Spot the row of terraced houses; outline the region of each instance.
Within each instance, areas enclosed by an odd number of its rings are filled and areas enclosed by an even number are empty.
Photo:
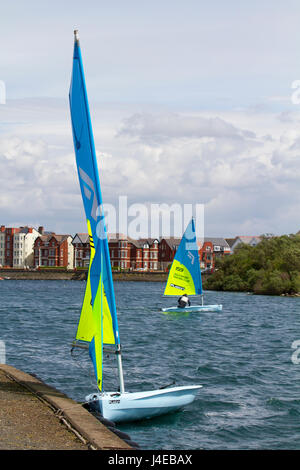
[[[45,231],[43,227],[36,229],[32,227],[23,227],[13,228],[2,225],[0,229],[0,267],[20,268],[65,267],[69,269],[75,269],[88,267],[90,258],[90,247],[88,233],[78,233],[73,236],[69,234],[59,234]],[[174,257],[180,242],[180,238],[146,238],[135,240],[122,234],[108,234],[108,241],[112,270],[163,271],[167,270]],[[231,239],[207,237],[199,245],[199,255],[201,270],[214,270],[216,258],[231,254],[239,243],[246,243],[254,246],[260,241],[260,237],[254,236],[250,237],[236,237]]]

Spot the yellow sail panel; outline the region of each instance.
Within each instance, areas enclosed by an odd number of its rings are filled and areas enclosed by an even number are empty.
[[[89,273],[88,275],[87,284],[83,303],[80,318],[76,335],[76,339],[79,340],[90,342],[94,335],[93,313],[91,303],[91,288],[90,284]]]
[[[92,235],[91,228],[89,219],[87,220],[87,224],[90,241],[90,260],[87,278],[86,288],[82,308],[80,318],[76,335],[76,339],[79,340],[90,342],[94,335],[95,330],[93,320],[93,311],[91,303],[91,292],[90,273],[91,265],[95,255],[95,250]]]
[[[93,362],[98,386],[101,391],[102,389],[102,368],[103,370],[102,361],[103,346],[102,335],[102,323],[101,306],[102,300],[101,289],[102,283],[100,277],[100,282],[94,302],[93,306],[92,313],[94,328],[94,337],[92,343],[90,347],[90,353],[92,357]]]
[[[165,290],[164,295],[176,296],[180,296],[184,294],[191,295],[195,295],[196,293],[195,287],[192,275],[185,265],[179,262],[178,260],[174,259],[170,270]]]
[[[102,306],[103,326],[103,343],[106,344],[115,344],[115,338],[113,329],[112,318],[104,288],[103,284],[102,286],[103,290],[102,300],[103,304]]]

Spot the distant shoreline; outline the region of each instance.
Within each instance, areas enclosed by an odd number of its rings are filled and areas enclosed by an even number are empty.
[[[7,280],[71,280],[84,281],[87,277],[87,270],[83,269],[76,270],[56,269],[52,269],[30,270],[9,268],[1,269],[0,267],[0,279]],[[137,281],[148,282],[166,282],[168,277],[168,273],[160,271],[153,272],[133,271],[127,272],[113,272],[112,275],[114,281],[132,281],[139,282]],[[206,273],[202,273],[202,281],[204,282],[210,275]]]
[[[10,269],[0,269],[0,279],[7,280],[80,280],[86,280],[87,274],[87,270],[68,270],[50,269],[36,270]],[[156,282],[166,282],[168,275],[166,272],[113,272],[113,280],[120,281],[133,281]]]

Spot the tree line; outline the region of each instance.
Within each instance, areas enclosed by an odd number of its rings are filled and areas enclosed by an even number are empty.
[[[279,295],[285,294],[294,295],[300,292],[300,234],[292,234],[269,238],[263,236],[261,242],[254,247],[244,244],[240,244],[235,250],[234,254],[216,259],[215,272],[204,281],[203,286],[205,290],[231,291],[239,291],[252,292],[256,294]]]

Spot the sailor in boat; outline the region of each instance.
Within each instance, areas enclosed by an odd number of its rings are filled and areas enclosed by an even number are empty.
[[[189,306],[191,305],[190,301],[187,295],[185,294],[179,298],[178,301],[178,307],[183,308],[184,308],[188,305]]]

